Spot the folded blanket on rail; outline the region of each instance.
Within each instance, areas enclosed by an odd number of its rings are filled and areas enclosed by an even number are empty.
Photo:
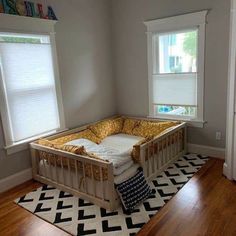
[[[121,153],[116,150],[108,149],[110,148],[99,146],[88,140],[80,139],[82,140],[76,140],[73,142],[69,142],[64,145],[59,145],[45,139],[42,139],[37,142],[41,145],[46,146],[51,148],[68,152],[73,153],[79,155],[87,156],[91,158],[98,159],[110,162],[114,161],[113,166],[113,173],[115,176],[119,175],[132,166],[134,163],[130,155],[128,157],[126,152]],[[49,152],[44,151],[40,151],[40,158],[46,160],[50,165],[54,166],[56,165],[60,167],[68,168],[69,164],[71,168],[75,169],[75,161],[72,159],[70,160],[62,156],[53,154]],[[88,164],[83,165],[83,164],[78,157],[78,169],[84,171],[86,176],[90,177],[94,176],[95,180],[107,180],[107,169],[94,165]],[[79,146],[83,143],[86,146],[88,150],[93,151],[97,153],[102,156],[98,156],[94,153],[87,151],[84,146]],[[105,149],[110,153],[110,155],[106,154]],[[124,155],[120,157],[116,155],[119,154]],[[102,177],[100,172],[101,168],[102,170]]]

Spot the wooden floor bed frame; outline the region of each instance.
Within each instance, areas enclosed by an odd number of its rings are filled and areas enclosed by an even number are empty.
[[[95,204],[108,210],[114,210],[118,208],[120,204],[120,200],[117,196],[114,184],[113,164],[105,161],[88,157],[66,152],[41,145],[36,142],[30,143],[33,172],[33,178],[38,181],[55,187],[59,189],[70,193]],[[186,153],[186,123],[183,122],[159,136],[141,146],[140,151],[141,166],[143,167],[144,173],[147,180],[150,181],[154,178],[170,164],[181,156]],[[52,154],[52,158],[57,155],[61,160],[61,170],[64,176],[64,171],[65,167],[62,163],[62,158],[67,159],[67,172],[70,176],[70,183],[67,184],[64,177],[59,181],[57,170],[55,167],[56,174],[56,178],[52,178],[52,171],[49,167],[49,171],[45,169],[44,173],[48,173],[44,175],[39,171],[40,162],[43,163],[40,168],[45,168],[45,159],[42,159],[40,153],[42,151]],[[91,177],[86,176],[84,171],[87,164],[99,167],[100,173],[100,179],[96,180],[92,173]],[[46,138],[50,140],[74,133],[81,131],[87,128],[88,125],[73,129],[48,137]],[[109,188],[109,196],[105,197],[105,186],[102,174],[102,170],[103,168],[107,170],[108,177],[107,178]],[[96,196],[96,184],[99,180],[102,188],[102,196],[100,197]],[[80,188],[79,177],[82,175],[86,186],[83,190]],[[89,177],[93,190],[92,194],[88,192],[86,180],[88,180]],[[128,118],[147,120],[151,121],[153,119],[130,117]],[[76,178],[76,183],[73,182],[72,177],[72,171]],[[83,167],[82,170],[77,167],[81,162]]]

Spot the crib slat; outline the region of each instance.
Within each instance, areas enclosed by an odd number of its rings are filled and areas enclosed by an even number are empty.
[[[166,137],[164,140],[164,162],[163,164],[164,166],[167,160],[167,155],[166,142]]]
[[[161,148],[160,155],[160,165],[162,168],[163,162],[163,140],[161,140],[160,143],[160,150]]]
[[[84,162],[82,162],[83,175],[84,183],[84,187],[85,193],[88,193],[87,188],[87,184],[86,175],[86,171]]]
[[[156,147],[157,143],[155,143],[157,142],[153,143],[153,173],[155,173],[157,169],[157,156]]]
[[[171,136],[172,135],[168,136],[168,156],[169,156],[168,160],[170,161],[172,159],[171,150]]]
[[[178,155],[180,152],[180,132],[179,130],[177,134],[178,136]]]
[[[149,144],[148,147],[148,157],[149,171],[149,176],[150,176],[152,172],[152,168],[151,163],[152,163],[151,150],[151,144]]]
[[[58,180],[58,175],[57,162],[56,157],[54,154],[54,158],[55,172],[55,176],[56,182],[60,182]]]
[[[100,167],[99,167],[100,179],[102,191],[102,199],[105,200],[104,187],[103,176],[102,172],[102,168]]]
[[[71,187],[74,188],[73,174],[73,173],[72,169],[73,171],[72,160],[68,163],[70,163],[71,172],[70,173],[70,177]]]
[[[150,176],[150,155],[148,154],[150,154],[149,150],[149,146],[148,144],[146,152],[147,154],[147,167],[148,165],[147,172],[148,176]]]
[[[172,141],[172,145],[171,143],[172,148],[171,149],[173,159],[175,157],[174,146],[174,138],[173,133],[171,137]]]
[[[43,167],[43,169],[42,173],[45,174],[46,177],[48,178],[49,177],[48,174],[45,163],[45,160],[46,162],[45,158],[41,157],[41,156],[40,154],[40,159],[42,159]]]
[[[165,139],[165,163],[163,164],[166,164],[168,160],[168,135]]]
[[[179,132],[177,132],[177,154],[179,154]]]
[[[159,150],[159,144],[160,143],[156,142],[156,151],[157,149],[156,156],[156,170],[158,170],[160,166],[159,159],[160,159]]]
[[[175,132],[175,155],[179,154],[178,153],[177,148],[177,134]]]
[[[175,158],[174,157],[173,148],[173,137],[171,134],[170,139],[170,143],[171,141],[170,145],[171,159]]]
[[[166,139],[166,144],[167,142],[166,147],[166,151],[167,155],[166,162],[168,162],[170,158],[169,149],[169,136],[167,136]]]
[[[159,156],[158,160],[159,166],[160,169],[162,165],[161,160],[162,154],[161,147],[162,149],[161,145],[162,147],[161,142],[160,140],[158,143],[158,148]]]
[[[92,181],[93,189],[93,196],[96,196],[96,191],[95,180],[93,171],[93,167],[94,166],[90,165],[91,175],[92,179],[91,177]]]
[[[62,173],[62,181],[65,186],[65,175],[64,171],[63,158],[64,157],[60,156],[60,161]]]
[[[166,149],[167,151],[166,146],[166,137],[164,140],[164,163],[162,164],[165,164],[167,159],[167,154]]]
[[[47,161],[49,162],[49,173],[51,181],[53,179],[52,175],[53,177],[52,172],[51,160]],[[50,157],[50,159],[51,159],[51,158]]]
[[[149,156],[150,162],[149,160],[150,168],[150,173],[151,171],[150,176],[153,172],[153,164],[152,166],[153,160],[152,149],[152,145],[150,142],[149,147]]]
[[[179,138],[179,146],[180,152],[181,152],[183,148],[182,147],[182,133],[180,129]]]
[[[164,166],[165,162],[165,139],[163,139],[163,163],[162,163]]]
[[[70,185],[68,186],[73,187],[73,184],[71,180],[72,180],[71,175],[71,168],[69,159],[67,157],[67,163],[69,175],[68,177],[69,179],[68,178],[69,184]]]
[[[78,171],[77,160],[74,160],[75,169],[76,181],[76,186],[79,191],[79,184]]]
[[[179,143],[180,141],[180,151],[181,153],[183,149],[182,142],[183,137],[182,136],[182,130],[180,130],[180,135],[179,133],[180,139]]]
[[[169,139],[170,141],[169,137],[170,138],[169,136],[166,137],[167,147],[166,145],[167,158],[166,157],[167,161],[167,163],[170,159],[170,148],[169,150],[170,144],[169,146],[170,142]]]
[[[154,144],[152,141],[151,146],[151,153],[150,153],[152,160],[152,174],[156,173],[155,172],[155,159],[154,148]]]
[[[156,162],[155,161],[156,157],[154,151],[154,143],[152,143],[151,155],[152,157],[152,174],[156,173],[155,172]]]

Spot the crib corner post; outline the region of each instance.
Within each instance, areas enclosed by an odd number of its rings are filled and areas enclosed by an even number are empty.
[[[116,197],[115,190],[116,192],[115,187],[114,178],[113,167],[113,163],[109,163],[107,167],[108,177],[108,186],[110,187],[109,194],[109,200],[110,210],[114,210],[116,207],[116,199],[115,195]]]
[[[147,165],[145,158],[146,158],[145,147],[143,146],[144,147],[140,147],[140,162],[142,169],[143,167],[143,172],[145,177],[148,178],[147,168],[146,164]]]
[[[35,149],[31,147],[30,148],[31,155],[32,167],[32,174],[34,179],[37,174],[38,172],[38,151]]]

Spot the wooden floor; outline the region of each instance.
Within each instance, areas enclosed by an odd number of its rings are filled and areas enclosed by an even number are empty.
[[[236,184],[227,180],[222,175],[222,168],[223,162],[212,158],[160,211],[159,213],[152,218],[150,222],[143,227],[138,236],[187,236],[194,236],[209,235],[216,236],[220,235],[225,236],[232,236],[236,235]],[[14,199],[27,193],[41,185],[32,181],[30,181],[0,195],[0,236],[55,236],[64,236],[68,234],[54,226],[37,217],[13,203]]]
[[[236,236],[236,183],[228,180],[222,176],[223,161],[212,159],[198,172],[197,172],[191,180],[162,208],[160,212],[153,217],[149,223],[145,225],[138,235],[139,236],[174,236],[172,235],[181,236],[195,236],[209,235],[216,236],[220,235],[225,236]]]

